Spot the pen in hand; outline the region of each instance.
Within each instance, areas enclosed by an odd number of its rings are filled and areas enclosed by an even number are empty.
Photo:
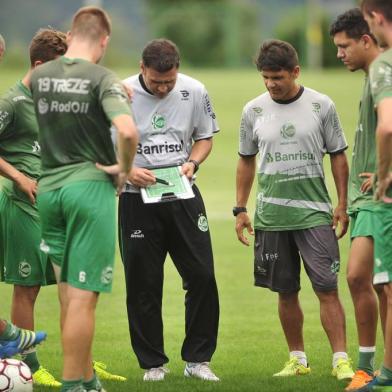
[[[174,184],[172,184],[172,183],[160,178],[155,178],[156,182],[157,183],[158,183],[169,186],[174,186]]]

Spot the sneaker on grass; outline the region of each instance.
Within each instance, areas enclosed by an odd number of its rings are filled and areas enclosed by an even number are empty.
[[[169,369],[166,368],[162,366],[159,366],[161,367],[151,368],[146,370],[144,375],[143,378],[144,381],[163,381],[165,377],[166,374],[169,373]]]
[[[209,362],[204,362],[196,363],[188,362],[185,367],[184,372],[184,376],[197,378],[208,381],[220,381],[220,379],[214,374],[209,365]]]
[[[46,332],[34,332],[29,330],[21,329],[20,328],[18,336],[14,339],[10,340],[0,340],[0,358],[9,358],[13,356],[37,345],[47,338]]]
[[[124,377],[119,375],[113,374],[107,371],[107,366],[105,363],[97,361],[93,361],[93,367],[99,379],[104,380],[116,381],[125,382],[127,379]]]
[[[306,375],[310,373],[311,371],[309,364],[307,367],[300,363],[299,359],[296,357],[292,357],[289,361],[285,363],[284,368],[279,372],[274,374],[273,376],[276,377],[288,377],[293,376]]]
[[[354,372],[352,368],[351,362],[349,359],[339,358],[335,366],[332,371],[332,375],[336,377],[339,380],[351,380],[354,376]]]
[[[376,376],[373,380],[361,388],[356,390],[358,391],[356,392],[392,392],[392,380],[381,380],[377,377]]]
[[[51,387],[57,387],[57,388],[61,387],[61,383],[55,379],[55,378],[48,370],[41,366],[40,366],[38,370],[32,374],[33,381],[34,385],[37,385]]]
[[[373,376],[370,375],[366,372],[362,370],[358,369],[355,373],[351,381],[347,387],[345,389],[346,392],[353,391],[355,391],[359,389],[367,384],[373,380]]]

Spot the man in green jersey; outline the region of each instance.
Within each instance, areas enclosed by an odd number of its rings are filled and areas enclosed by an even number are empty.
[[[31,74],[36,67],[65,53],[67,47],[65,34],[51,29],[41,29],[33,38],[29,47],[31,67],[21,81],[0,99],[0,174],[4,177],[0,177],[0,279],[14,286],[11,313],[12,322],[20,328],[34,330],[34,306],[41,286],[55,283],[55,277],[47,256],[42,253],[39,248],[41,233],[37,207],[35,203],[37,180],[40,174],[40,147],[38,143],[38,126],[35,115],[33,101],[29,87]],[[39,363],[35,349],[32,348],[22,353],[22,359],[31,368],[34,384],[59,387],[60,383]]]
[[[362,0],[362,12],[380,46],[388,49],[378,56],[376,60],[371,64],[369,74],[372,95],[377,116],[376,138],[377,142],[377,176],[376,203],[372,210],[374,217],[374,226],[376,231],[374,239],[374,253],[375,263],[373,284],[382,285],[387,297],[387,313],[385,329],[385,350],[383,364],[381,368],[381,374],[359,391],[392,391],[392,244],[392,129],[392,5],[390,0]]]
[[[354,8],[338,16],[330,28],[330,34],[338,50],[337,55],[351,72],[362,70],[366,76],[360,107],[358,126],[356,131],[349,182],[348,201],[348,211],[351,218],[351,246],[347,269],[347,279],[354,304],[359,344],[359,358],[357,370],[351,382],[347,387],[346,391],[355,390],[361,387],[373,379],[378,310],[376,294],[372,284],[374,260],[373,253],[373,239],[374,235],[372,222],[373,214],[369,210],[373,204],[373,193],[371,181],[371,174],[376,172],[376,157],[375,134],[377,120],[368,76],[369,66],[380,53],[376,38],[372,35],[360,9]],[[380,302],[380,312],[383,328],[385,323],[386,301],[384,292],[379,286],[375,286]]]
[[[120,191],[128,176],[137,143],[137,133],[132,119],[127,95],[121,83],[113,73],[97,64],[103,56],[107,47],[111,30],[110,20],[105,11],[96,7],[83,7],[73,17],[71,30],[68,34],[68,49],[64,56],[37,68],[31,78],[31,88],[39,126],[39,138],[41,149],[42,175],[39,181],[38,204],[42,228],[41,249],[49,255],[58,276],[61,311],[63,357],[63,374],[62,391],[104,391],[93,371],[91,353],[95,321],[95,310],[100,292],[110,292],[112,283],[115,240],[115,192],[113,180]],[[116,164],[117,160],[110,132],[111,124],[116,127],[118,134],[118,171],[112,178],[96,167],[97,163],[104,166]]]
[[[259,152],[260,160],[257,176],[258,186],[255,216],[254,273],[256,286],[267,287],[279,293],[279,313],[281,324],[290,350],[290,359],[276,376],[304,375],[310,373],[303,340],[303,316],[298,297],[300,286],[300,254],[320,304],[321,321],[333,351],[332,374],[340,380],[352,378],[353,374],[346,351],[345,314],[338,295],[337,278],[340,263],[337,239],[345,234],[348,224],[346,209],[348,166],[345,151],[347,144],[333,103],[329,97],[300,85],[296,81],[300,72],[297,53],[289,43],[277,40],[263,42],[255,62],[268,91],[252,100],[244,107],[240,128],[239,159],[237,169],[237,205],[233,210],[236,220],[236,231],[240,242],[249,246],[249,241],[242,231],[254,234],[246,206],[256,171],[256,156]],[[323,158],[326,152],[330,155],[332,171],[338,196],[338,206],[333,212],[324,177]]]

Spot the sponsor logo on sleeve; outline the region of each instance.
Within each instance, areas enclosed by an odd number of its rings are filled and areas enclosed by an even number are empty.
[[[0,109],[0,130],[2,130],[4,126],[5,121],[7,118],[9,114],[9,113],[5,111],[1,111]]]
[[[216,116],[213,110],[208,94],[205,94],[204,97],[204,110],[205,114],[209,115],[213,120],[214,118],[215,120]]]

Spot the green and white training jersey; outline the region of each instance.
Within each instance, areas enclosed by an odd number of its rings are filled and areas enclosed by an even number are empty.
[[[370,75],[371,91],[373,98],[375,107],[384,99],[388,98],[392,98],[392,48],[382,53],[378,56],[371,65],[369,75]],[[387,196],[392,197],[392,188],[388,189]]]
[[[259,155],[257,196],[254,225],[256,229],[275,231],[303,229],[332,223],[332,208],[325,182],[323,166],[323,158],[326,153],[337,153],[346,149],[347,145],[334,104],[329,97],[308,88],[302,88],[295,99],[282,103],[275,102],[267,91],[250,102],[244,107],[240,129],[239,155],[246,156]]]
[[[116,157],[110,131],[111,121],[120,114],[131,114],[128,98],[120,80],[110,71],[103,67],[85,60],[61,57],[40,66],[33,72],[31,80],[31,88],[39,126],[39,141],[41,146],[42,164],[42,176],[39,183],[40,192],[56,189],[68,183],[83,180],[93,180],[108,181],[109,176],[95,168],[95,163],[110,165],[116,163]]]
[[[2,158],[24,174],[33,179],[38,179],[40,172],[40,147],[38,143],[38,126],[35,115],[33,102],[30,90],[19,81],[16,85],[0,98],[0,157]],[[5,178],[1,178],[0,185],[2,190],[10,197],[22,208],[33,215],[37,215],[36,207],[32,205],[25,194],[17,188],[13,181]]]
[[[355,213],[360,208],[373,204],[373,190],[366,193],[361,192],[360,188],[364,180],[358,174],[365,172],[375,173],[376,169],[376,138],[375,133],[377,122],[377,118],[373,98],[371,94],[370,84],[370,80],[367,76],[363,89],[360,105],[358,125],[355,135],[355,143],[353,149],[352,161],[349,180],[348,195],[348,213]]]
[[[133,92],[132,103],[132,109],[139,134],[139,142],[133,166],[149,168],[160,166],[180,165],[188,160],[194,141],[211,138],[219,129],[215,114],[206,88],[202,83],[182,73],[178,73],[175,87],[163,98],[158,98],[149,91],[145,85],[141,75],[134,75],[124,80],[125,84],[132,88]],[[140,189],[128,183],[125,188],[126,192],[137,193]]]

